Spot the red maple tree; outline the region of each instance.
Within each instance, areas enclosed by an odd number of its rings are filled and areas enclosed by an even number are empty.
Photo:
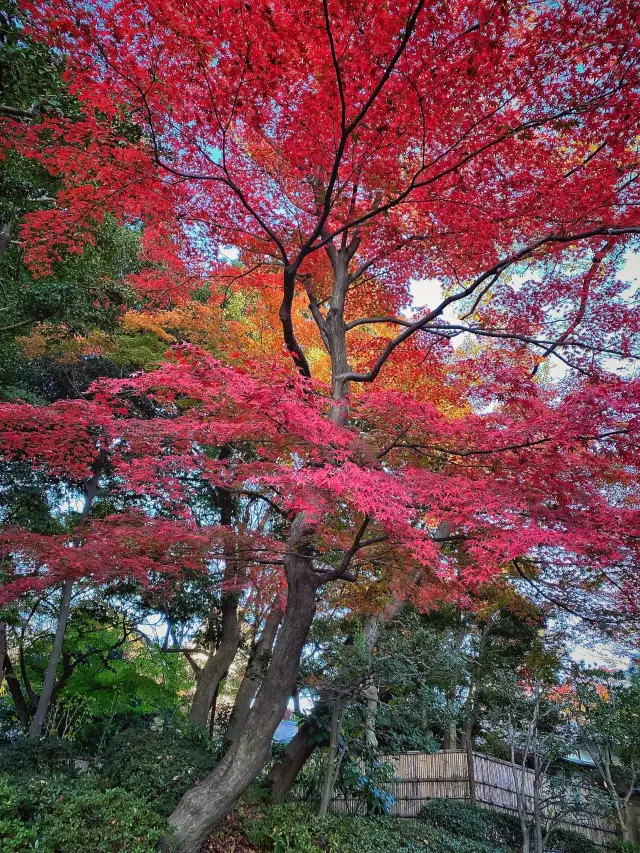
[[[384,3],[343,0],[237,0],[190,5],[161,0],[128,0],[92,6],[47,1],[27,4],[35,32],[68,56],[68,79],[85,112],[85,124],[49,119],[14,131],[20,150],[66,175],[57,209],[29,216],[22,232],[34,268],[43,267],[107,209],[124,221],[145,221],[152,256],[164,270],[135,282],[146,294],[187,293],[190,281],[240,279],[257,289],[278,286],[283,340],[302,379],[261,364],[232,370],[199,351],[179,351],[176,361],[145,377],[96,386],[93,403],[140,452],[117,462],[123,479],[180,503],[187,471],[221,489],[257,493],[287,518],[286,533],[267,558],[282,566],[287,584],[287,608],[265,679],[239,736],[213,773],[185,796],[171,818],[182,852],[194,851],[264,766],[274,731],[291,692],[320,587],[331,580],[355,580],[384,566],[393,593],[425,605],[451,588],[456,550],[464,552],[466,571],[455,575],[456,595],[521,557],[558,564],[580,578],[600,578],[620,608],[636,608],[631,579],[636,560],[638,383],[627,368],[637,360],[638,310],[617,273],[626,249],[640,232],[638,209],[638,9],[624,0],[517,5],[483,0]],[[330,363],[330,395],[312,381],[312,363],[296,331],[295,299],[305,304]],[[411,279],[438,278],[445,294],[436,306],[410,313]],[[160,396],[158,418],[137,419],[128,407],[126,393]],[[239,445],[254,449],[212,462],[202,447]],[[141,130],[135,142],[122,130],[125,120]],[[548,359],[564,365],[559,378],[545,369]],[[194,402],[167,415],[178,398]]]

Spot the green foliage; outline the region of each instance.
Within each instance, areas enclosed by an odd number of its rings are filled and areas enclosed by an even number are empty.
[[[456,836],[477,841],[489,841],[515,850],[520,849],[522,842],[521,828],[517,816],[466,804],[455,800],[435,799],[426,804],[420,811],[420,821],[439,827]],[[588,839],[577,833],[558,827],[550,833],[547,848],[561,853],[599,853],[600,848]]]
[[[491,844],[471,842],[463,838],[458,838],[438,828],[388,817],[348,817],[333,815],[320,819],[302,806],[273,806],[251,823],[248,834],[251,842],[263,845],[277,853],[355,853],[423,853],[426,849],[432,853],[505,853],[504,849]]]
[[[601,853],[602,849],[585,837],[575,832],[561,828],[556,828],[550,833],[547,845],[549,849],[563,853]]]
[[[575,675],[576,691],[584,712],[578,721],[584,739],[597,746],[602,755],[615,754],[618,761],[610,768],[613,781],[623,790],[636,786],[640,780],[640,770],[637,765],[640,752],[640,672],[636,669],[629,673],[596,669],[576,669]],[[605,762],[599,761],[596,766],[603,772]]]
[[[87,656],[86,661],[75,668],[65,688],[64,695],[68,698],[75,697],[84,699],[92,716],[107,723],[109,719],[132,722],[143,717],[169,714],[174,716],[180,709],[180,693],[190,686],[186,661],[180,656],[163,654],[155,645],[141,642],[122,643],[122,631],[94,624],[87,624],[89,617],[82,619],[82,614],[76,613],[70,623],[65,640],[65,648],[73,649],[75,656]]]
[[[155,812],[145,799],[118,788],[103,789],[93,777],[74,779],[56,776],[12,779],[8,776],[0,775],[0,847],[4,853],[26,853],[35,849],[46,853],[152,853],[156,844],[166,833],[166,824],[162,817]]]
[[[359,762],[352,759],[342,764],[336,788],[345,795],[350,795],[362,804],[364,811],[369,815],[381,815],[389,813],[394,801],[392,794],[384,787],[395,780],[395,770],[394,765],[373,760],[365,762],[364,772]]]
[[[0,840],[2,844],[1,848],[4,853],[21,853],[21,851],[34,850],[38,835],[35,827],[26,825],[20,811],[20,798],[14,786],[10,784],[8,776],[0,775]]]
[[[159,731],[141,729],[125,730],[114,737],[105,752],[102,771],[110,783],[142,797],[147,796],[153,801],[155,810],[168,815],[186,791],[214,768],[219,755],[219,745],[209,740],[200,729],[185,726],[184,730],[166,729]]]
[[[154,369],[163,359],[167,350],[167,343],[161,340],[155,335],[149,332],[140,332],[135,334],[119,334],[114,340],[110,358],[115,364],[131,370]]]
[[[0,773],[7,773],[14,777],[21,775],[28,777],[60,773],[70,775],[74,775],[74,761],[79,755],[78,749],[72,741],[51,737],[37,742],[30,741],[24,738],[13,741],[0,750]]]
[[[640,844],[637,844],[630,841],[617,841],[611,846],[611,850],[617,853],[640,853]]]
[[[516,817],[463,803],[455,800],[443,799],[433,799],[421,809],[419,817],[422,821],[444,829],[454,835],[477,840],[488,840],[511,847],[516,847],[521,841],[521,833],[519,821]]]

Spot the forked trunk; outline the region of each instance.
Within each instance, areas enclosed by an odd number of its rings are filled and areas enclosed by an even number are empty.
[[[311,566],[309,557],[291,551],[284,560],[288,583],[287,608],[269,667],[240,735],[211,774],[185,794],[168,821],[179,853],[199,853],[202,844],[217,822],[229,812],[246,789],[256,778],[269,758],[273,734],[281,720],[294,687],[302,651],[315,613],[317,580]],[[171,839],[167,839],[165,850],[171,850]]]
[[[266,620],[261,634],[249,659],[245,673],[236,697],[233,709],[226,732],[226,740],[231,743],[237,740],[248,716],[253,701],[268,668],[275,637],[283,615],[281,608],[276,605],[269,614]]]

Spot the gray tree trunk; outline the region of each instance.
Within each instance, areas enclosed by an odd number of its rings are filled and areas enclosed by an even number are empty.
[[[38,703],[29,731],[28,737],[29,741],[37,741],[41,738],[45,720],[48,712],[55,685],[56,675],[70,611],[71,600],[73,592],[73,583],[72,579],[66,579],[63,585],[61,602],[53,644]],[[99,480],[105,461],[104,457],[100,456],[94,467],[94,473],[87,485],[85,499],[77,530],[81,530],[86,524],[97,492]]]
[[[248,716],[253,701],[268,669],[276,634],[283,615],[282,609],[275,604],[267,617],[261,634],[249,659],[245,673],[237,694],[226,732],[226,740],[231,743],[237,740]]]
[[[340,732],[342,727],[343,711],[340,701],[334,700],[332,710],[330,736],[329,746],[327,752],[321,799],[319,809],[319,816],[326,816],[332,798],[333,790],[337,774],[336,764],[338,759],[338,751]]]
[[[267,782],[267,786],[270,793],[270,799],[272,803],[283,803],[294,785],[298,774],[311,756],[317,747],[317,743],[310,740],[308,723],[304,723],[298,729],[297,733],[288,745],[283,759],[271,769]]]
[[[55,683],[57,668],[61,653],[70,610],[73,587],[73,581],[69,579],[64,582],[61,601],[53,644],[38,703],[29,731],[28,737],[29,741],[36,741],[40,739],[49,707]]]
[[[222,606],[222,616],[221,643],[196,676],[196,687],[189,715],[190,722],[206,729],[214,697],[221,681],[225,676],[234,659],[241,641],[241,633],[237,615],[237,596],[234,594],[225,596]]]
[[[168,820],[180,853],[199,853],[202,844],[217,822],[231,810],[241,795],[254,780],[269,758],[273,734],[282,718],[295,684],[302,650],[315,614],[317,579],[311,564],[311,558],[301,553],[305,539],[304,518],[299,515],[292,524],[291,547],[284,561],[288,584],[287,608],[269,667],[240,735],[211,774],[186,793]],[[172,849],[169,838],[164,847],[165,851]]]

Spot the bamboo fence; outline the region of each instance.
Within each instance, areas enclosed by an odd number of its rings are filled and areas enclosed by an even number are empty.
[[[416,818],[425,803],[432,799],[441,798],[463,801],[470,799],[467,754],[461,750],[450,750],[432,754],[413,752],[400,755],[379,756],[379,761],[392,764],[395,769],[396,781],[383,786],[394,798],[391,814],[405,818]],[[513,767],[509,762],[473,752],[477,805],[517,815],[517,801]],[[605,846],[615,840],[616,831],[613,825],[601,816],[581,812],[564,816],[559,826],[579,833],[601,846]],[[338,797],[332,802],[331,810],[340,813],[355,813],[361,804],[355,799]],[[533,771],[525,770],[524,791],[528,809],[532,811],[533,795]]]

